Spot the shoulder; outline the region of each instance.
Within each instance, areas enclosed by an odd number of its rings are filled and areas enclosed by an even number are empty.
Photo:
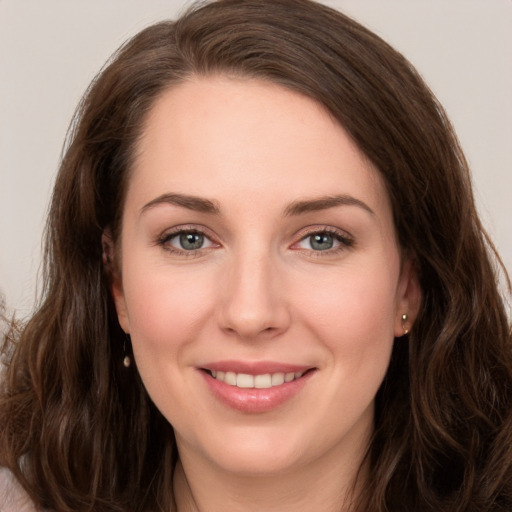
[[[0,512],[37,512],[37,510],[26,493],[8,469],[0,467]]]

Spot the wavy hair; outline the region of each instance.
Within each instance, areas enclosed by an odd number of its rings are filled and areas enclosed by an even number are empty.
[[[268,80],[314,99],[330,112],[385,177],[401,249],[415,260],[422,291],[422,305],[412,332],[395,344],[388,372],[376,398],[375,432],[366,456],[370,469],[365,495],[359,495],[356,509],[367,512],[404,511],[512,511],[512,356],[511,327],[497,283],[497,270],[501,263],[477,216],[466,161],[445,112],[409,62],[376,35],[339,12],[307,0],[222,0],[196,6],[177,19],[148,27],[122,46],[91,84],[76,112],[54,189],[46,231],[44,290],[37,311],[17,334],[13,329],[4,340],[3,355],[7,369],[0,396],[0,464],[9,467],[37,505],[58,511],[168,511],[173,502],[171,479],[177,455],[172,428],[151,402],[134,367],[122,367],[124,336],[117,319],[102,258],[101,234],[109,228],[116,240],[134,151],[148,112],[160,94],[189,77],[223,74]]]

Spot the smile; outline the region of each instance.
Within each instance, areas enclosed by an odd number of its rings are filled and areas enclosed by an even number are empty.
[[[212,377],[218,381],[223,382],[231,386],[235,386],[239,388],[247,388],[266,389],[282,385],[282,384],[291,382],[301,377],[305,372],[290,372],[284,373],[282,372],[253,375],[242,373],[228,372],[212,370],[210,373]]]
[[[207,387],[214,397],[230,409],[250,414],[269,412],[275,410],[298,395],[316,373],[317,368],[311,367],[269,362],[251,363],[236,361],[212,363],[198,368]]]

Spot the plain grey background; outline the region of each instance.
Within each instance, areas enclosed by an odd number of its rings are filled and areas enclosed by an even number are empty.
[[[0,291],[5,297],[9,311],[15,309],[23,316],[31,310],[36,292],[36,278],[40,264],[40,242],[47,207],[67,128],[79,99],[89,83],[113,51],[131,35],[155,21],[176,16],[189,2],[177,0],[0,0]],[[512,265],[512,0],[325,0],[328,4],[346,12],[376,32],[400,51],[416,66],[448,112],[458,134],[472,169],[478,208],[487,229],[495,241],[510,273]]]

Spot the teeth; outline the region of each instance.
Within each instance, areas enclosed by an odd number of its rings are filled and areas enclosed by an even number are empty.
[[[240,373],[216,371],[212,369],[211,373],[212,377],[229,385],[241,388],[250,388],[265,389],[281,385],[292,381],[301,377],[304,372],[296,372],[267,374],[253,375]]]
[[[252,375],[242,374],[237,374],[236,379],[236,386],[242,388],[253,388],[254,386],[254,378]]]
[[[236,374],[233,372],[226,372],[225,374],[224,381],[225,383],[230,385],[235,386],[237,385],[237,374]],[[219,378],[219,377],[220,376],[216,377]]]
[[[273,386],[277,386],[283,384],[285,381],[285,374],[283,373],[276,373],[271,376],[271,385]]]
[[[272,377],[269,373],[264,375],[256,375],[254,378],[254,387],[257,388],[263,389],[270,388],[272,385]]]

